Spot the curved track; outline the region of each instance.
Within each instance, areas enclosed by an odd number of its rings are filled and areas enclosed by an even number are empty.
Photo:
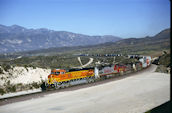
[[[52,91],[35,94],[18,97],[5,100],[1,101],[1,105],[5,105],[0,107],[1,111],[5,113],[6,112],[10,112],[15,111],[19,113],[21,112],[30,113],[28,112],[47,113],[52,113],[57,112],[64,113],[68,112],[75,113],[91,112],[96,113],[102,113],[106,112],[111,113],[116,112],[120,112],[124,113],[129,112],[144,112],[169,100],[169,75],[161,73],[155,73],[156,66],[152,64],[152,66],[139,72],[133,74],[129,74],[126,76],[121,76],[96,82],[94,83],[75,86],[68,88]],[[9,105],[8,103],[17,102]],[[19,103],[18,101],[23,101]]]
[[[31,93],[24,95],[11,97],[7,98],[9,97],[2,99],[0,99],[0,106],[3,105],[16,102],[27,100],[35,98],[42,97],[46,95],[59,92],[72,91],[77,90],[83,88],[85,88],[98,85],[110,82],[111,81],[119,80],[124,78],[137,75],[139,72],[139,74],[147,72],[154,72],[156,68],[156,65],[151,65],[151,66],[138,72],[132,73],[122,76],[117,76],[113,78],[106,79],[101,81],[93,82],[95,83],[83,84],[77,85],[62,89],[54,90],[53,90],[42,92]]]

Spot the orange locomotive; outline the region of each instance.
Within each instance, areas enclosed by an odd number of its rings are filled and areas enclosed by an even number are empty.
[[[54,87],[60,84],[63,84],[71,81],[75,81],[87,78],[90,78],[94,76],[94,70],[92,69],[82,69],[78,70],[72,69],[74,70],[69,70],[67,73],[66,70],[62,69],[53,69],[52,71],[51,69],[51,73],[48,77],[48,85],[52,87]]]

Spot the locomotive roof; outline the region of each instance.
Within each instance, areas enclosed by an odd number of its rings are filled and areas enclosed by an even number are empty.
[[[91,67],[92,68],[77,68],[69,69],[68,72],[77,71],[84,70],[95,69]]]

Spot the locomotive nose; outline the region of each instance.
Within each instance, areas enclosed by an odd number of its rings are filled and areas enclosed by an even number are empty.
[[[48,79],[49,78],[53,77],[53,74],[49,74],[51,75],[48,75]]]
[[[52,80],[52,76],[54,75],[51,74],[49,75],[48,76],[48,83],[51,84]]]

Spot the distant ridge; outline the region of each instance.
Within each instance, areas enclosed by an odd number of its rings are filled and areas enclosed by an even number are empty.
[[[87,46],[66,47],[55,48],[57,47],[52,48],[37,50],[25,52],[20,54],[29,56],[30,55],[54,55],[59,53],[70,52],[72,51],[73,55],[74,53],[81,54],[89,53],[98,54],[104,54],[109,53],[107,54],[118,53],[125,53],[129,54],[131,53],[135,54],[139,53],[144,54],[144,53],[157,52],[164,50],[170,50],[170,29],[166,29],[164,30],[152,37],[146,36],[148,37],[140,38],[130,38],[121,40],[114,42],[107,42],[102,44]]]
[[[45,28],[35,29],[28,29],[18,25],[14,25],[10,26],[0,25],[0,53],[18,52],[25,51],[41,49],[49,48],[54,47],[63,47],[82,46],[95,45],[104,43],[109,42],[115,42],[121,40],[122,38],[110,35],[100,36],[92,36],[80,34],[64,31],[58,31],[50,30]]]

